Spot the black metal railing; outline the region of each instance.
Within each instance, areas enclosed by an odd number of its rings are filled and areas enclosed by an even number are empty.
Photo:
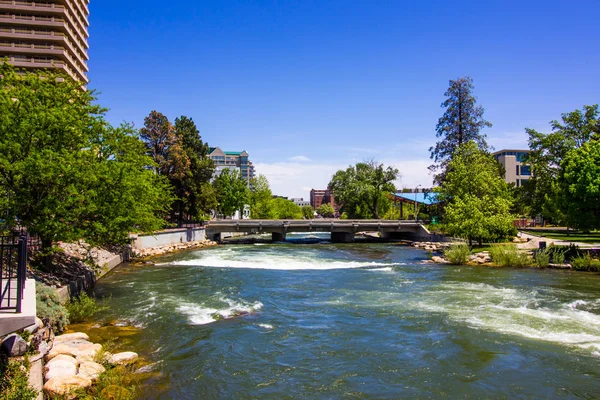
[[[26,234],[7,236],[0,236],[0,310],[14,310],[20,314],[27,272],[27,259],[29,236]]]

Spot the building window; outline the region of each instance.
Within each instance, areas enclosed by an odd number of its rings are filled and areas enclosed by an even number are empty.
[[[519,165],[516,165],[516,175],[518,176],[520,175],[519,171],[520,173],[519,169]]]
[[[521,172],[520,175],[526,176],[530,176],[531,174],[531,167],[528,165],[523,165],[522,167],[521,165],[520,172]]]

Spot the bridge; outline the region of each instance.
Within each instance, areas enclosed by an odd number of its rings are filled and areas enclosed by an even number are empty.
[[[271,233],[273,241],[284,241],[287,233],[298,232],[331,232],[331,241],[335,243],[350,243],[354,241],[355,234],[359,232],[380,232],[382,239],[403,239],[420,240],[429,238],[430,234],[423,224],[415,221],[397,220],[350,220],[328,219],[315,219],[311,220],[213,220],[206,223],[206,237],[220,242],[222,233],[232,233],[239,232],[256,234]]]

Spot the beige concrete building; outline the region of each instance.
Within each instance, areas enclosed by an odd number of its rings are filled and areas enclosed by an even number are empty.
[[[528,165],[523,163],[523,159],[530,150],[501,150],[492,154],[505,168],[505,179],[507,183],[514,183],[516,187],[520,187],[530,179],[532,175],[531,167]]]
[[[0,60],[7,58],[11,64],[17,67],[27,69],[61,69],[80,82],[87,83],[88,61],[88,32],[89,0],[44,0],[36,1],[0,0]]]

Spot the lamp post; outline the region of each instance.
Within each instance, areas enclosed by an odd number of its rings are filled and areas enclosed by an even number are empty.
[[[418,215],[417,210],[418,212],[417,205],[417,199],[418,189],[421,185],[419,183],[415,189],[415,221],[419,220],[418,219]]]

